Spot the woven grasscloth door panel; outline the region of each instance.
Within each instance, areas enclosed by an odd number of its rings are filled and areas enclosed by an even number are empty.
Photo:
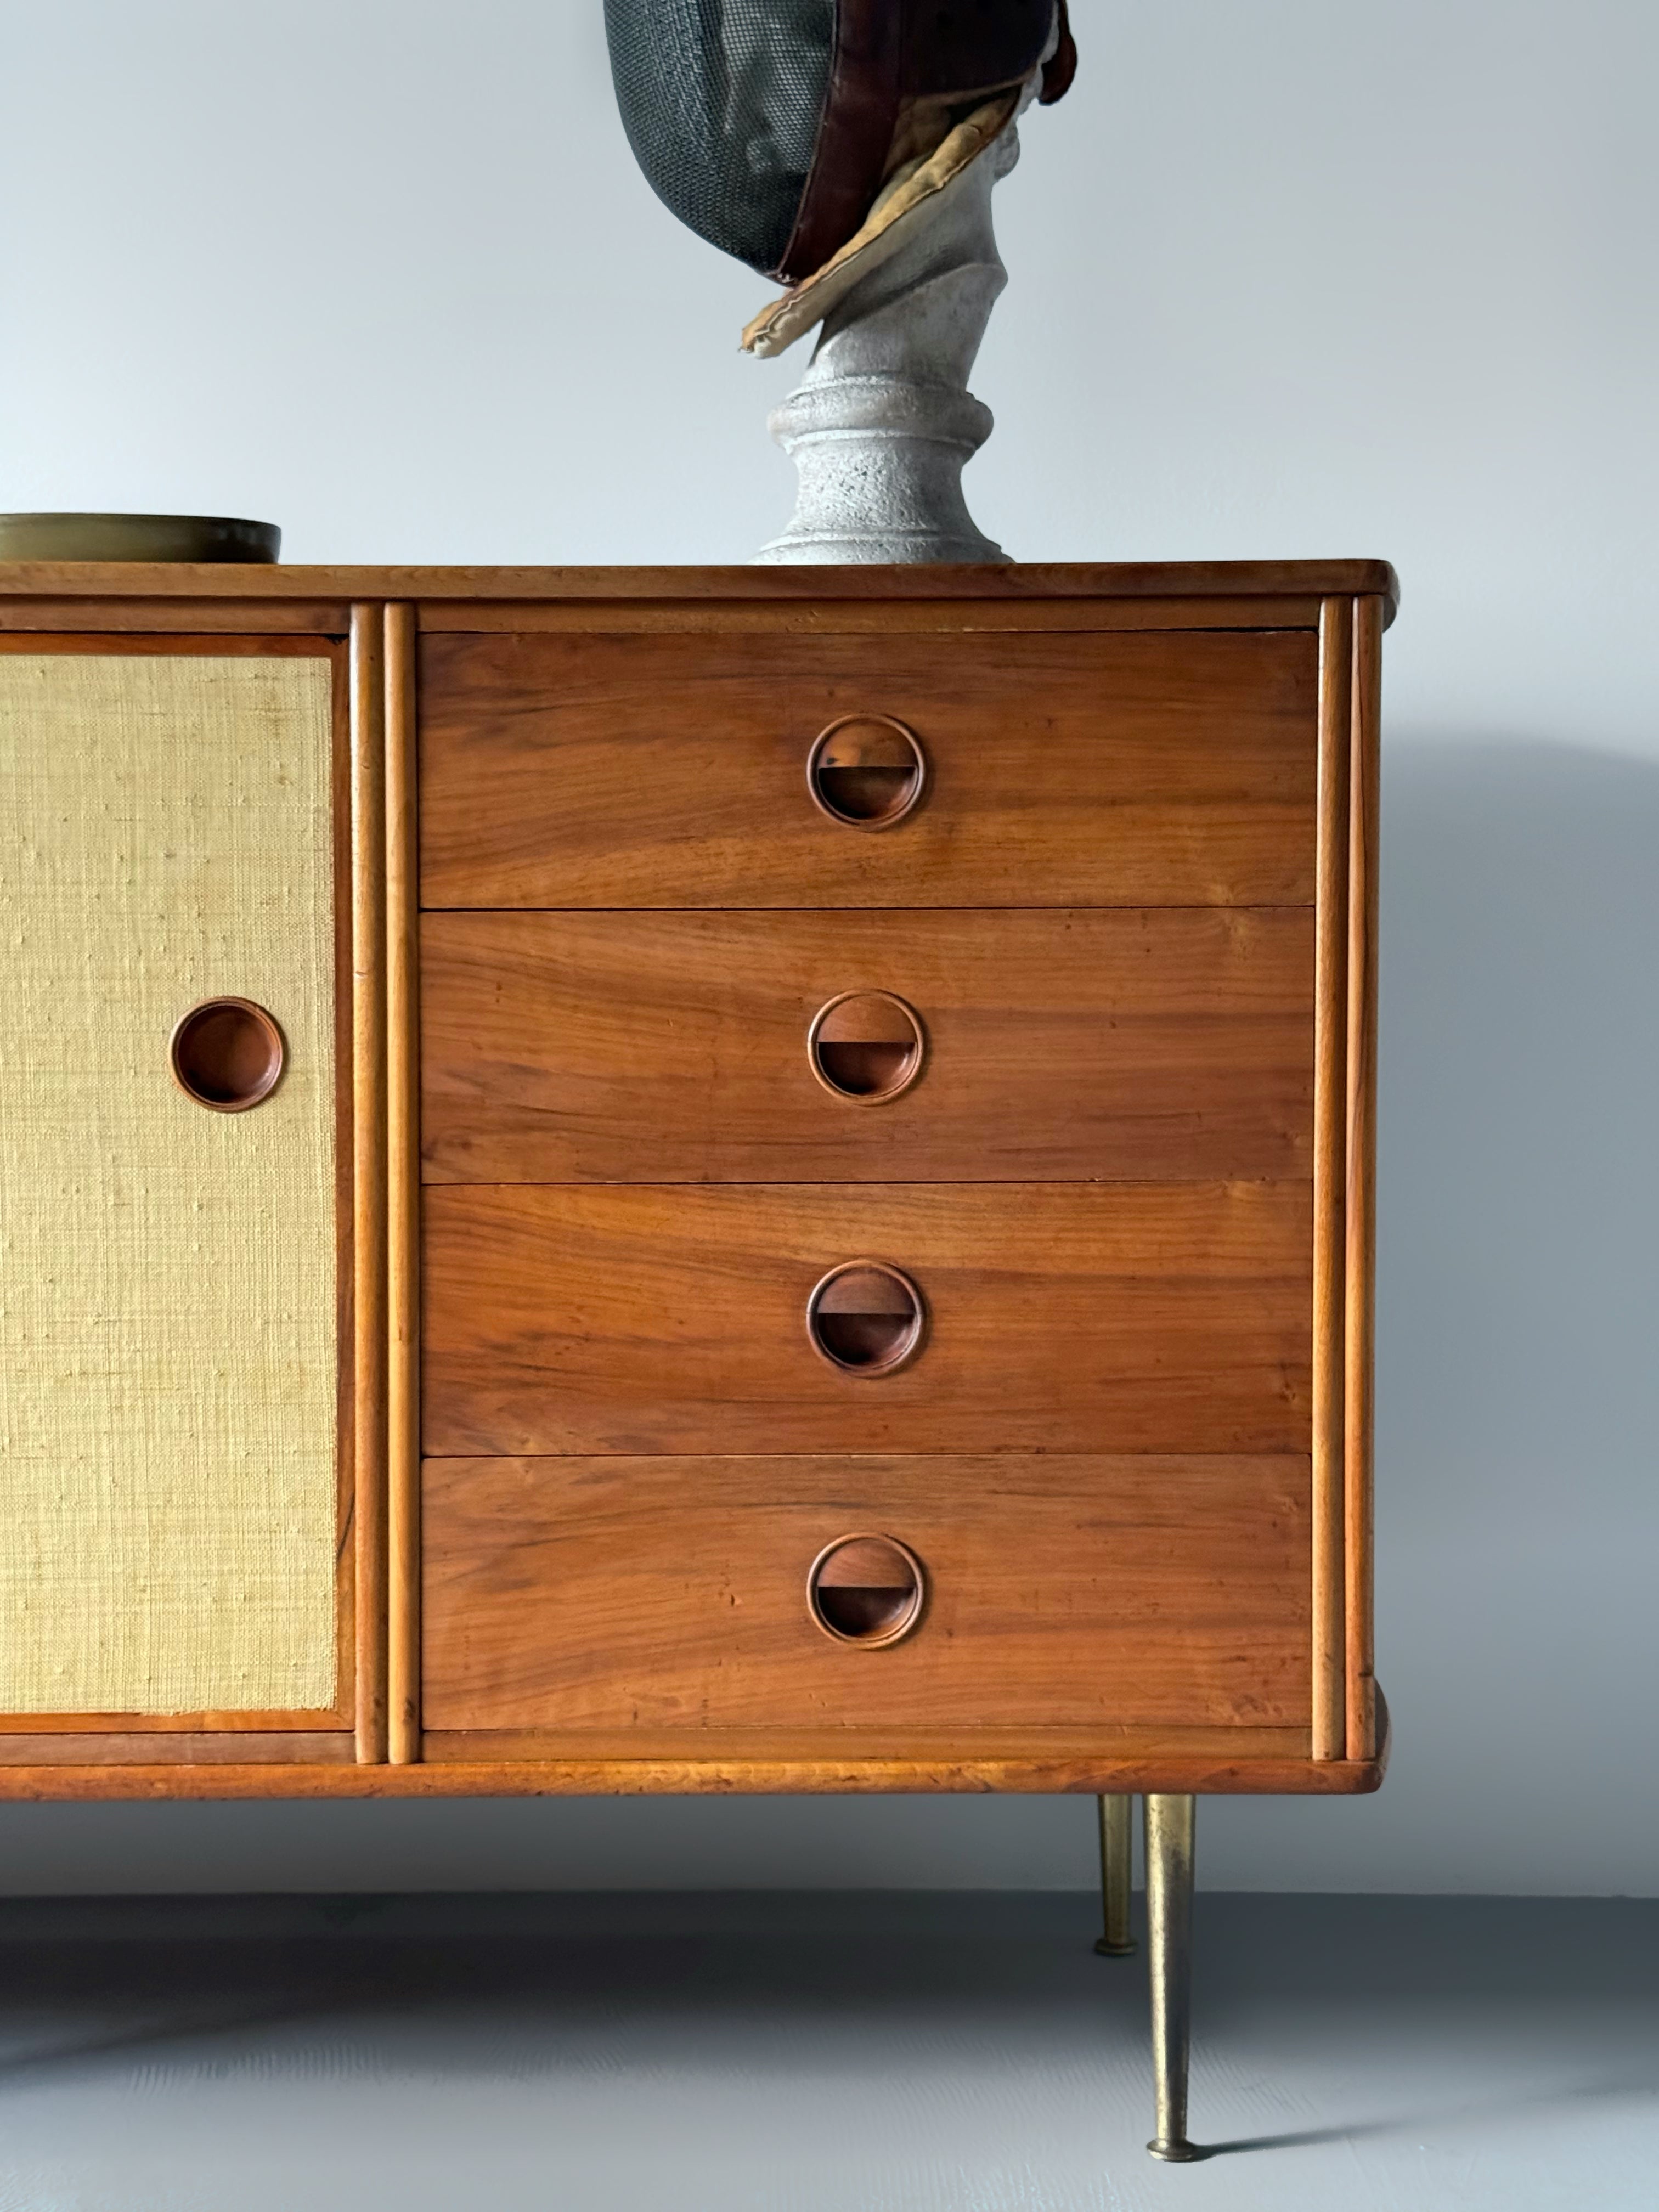
[[[337,1703],[337,1324],[332,661],[295,653],[27,650],[0,653],[0,1715],[170,1715],[321,1712]],[[287,1052],[276,1087],[250,1111],[212,1110],[174,1081],[168,1042],[181,1016],[219,996],[251,1000],[276,1018]]]

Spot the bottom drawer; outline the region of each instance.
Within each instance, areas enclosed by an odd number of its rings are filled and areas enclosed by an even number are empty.
[[[1304,1727],[1310,1715],[1310,1462],[1297,1456],[755,1456],[435,1459],[424,1464],[423,1713],[428,1730],[979,1728],[1094,1725]],[[850,1547],[824,1560],[815,1599],[808,1578],[827,1549],[848,1534],[896,1539],[895,1549]]]

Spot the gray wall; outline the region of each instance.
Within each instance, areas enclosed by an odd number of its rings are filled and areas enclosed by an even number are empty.
[[[1034,119],[1000,216],[1012,280],[976,378],[1002,425],[969,477],[981,522],[1025,558],[1388,555],[1407,595],[1389,650],[1380,1331],[1379,1657],[1399,1744],[1384,1794],[1354,1804],[1219,1803],[1205,1810],[1205,1876],[1231,1887],[1651,1893],[1658,1875],[1656,1304],[1659,727],[1656,727],[1653,215],[1659,15],[1648,0],[1399,0],[1388,11],[1316,0],[1079,0],[1084,71],[1066,106]],[[0,506],[246,512],[281,520],[295,560],[635,562],[743,559],[787,513],[789,478],[762,424],[799,363],[750,364],[733,347],[764,287],[677,228],[636,176],[611,108],[597,0],[3,1],[8,120],[0,139]],[[9,1808],[0,1814],[0,1882],[20,1889],[643,1883],[1073,1884],[1090,1879],[1088,1807],[1074,1801]]]

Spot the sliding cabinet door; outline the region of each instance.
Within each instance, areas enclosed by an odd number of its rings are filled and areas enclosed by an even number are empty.
[[[239,1756],[234,1739],[257,1731],[270,1746],[244,1756],[349,1756],[352,1686],[349,1522],[349,959],[343,651],[331,640],[6,639],[0,642],[0,1724],[4,1759]],[[111,1736],[144,1738],[118,1754]]]

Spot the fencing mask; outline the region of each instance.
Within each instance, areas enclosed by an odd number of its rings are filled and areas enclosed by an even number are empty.
[[[962,120],[989,97],[1022,84],[1042,64],[1042,101],[1057,100],[1068,87],[1076,61],[1062,0],[605,0],[614,82],[626,133],[648,183],[673,213],[707,240],[763,272],[793,285],[818,270],[857,233],[884,185],[898,168],[930,156]]]

